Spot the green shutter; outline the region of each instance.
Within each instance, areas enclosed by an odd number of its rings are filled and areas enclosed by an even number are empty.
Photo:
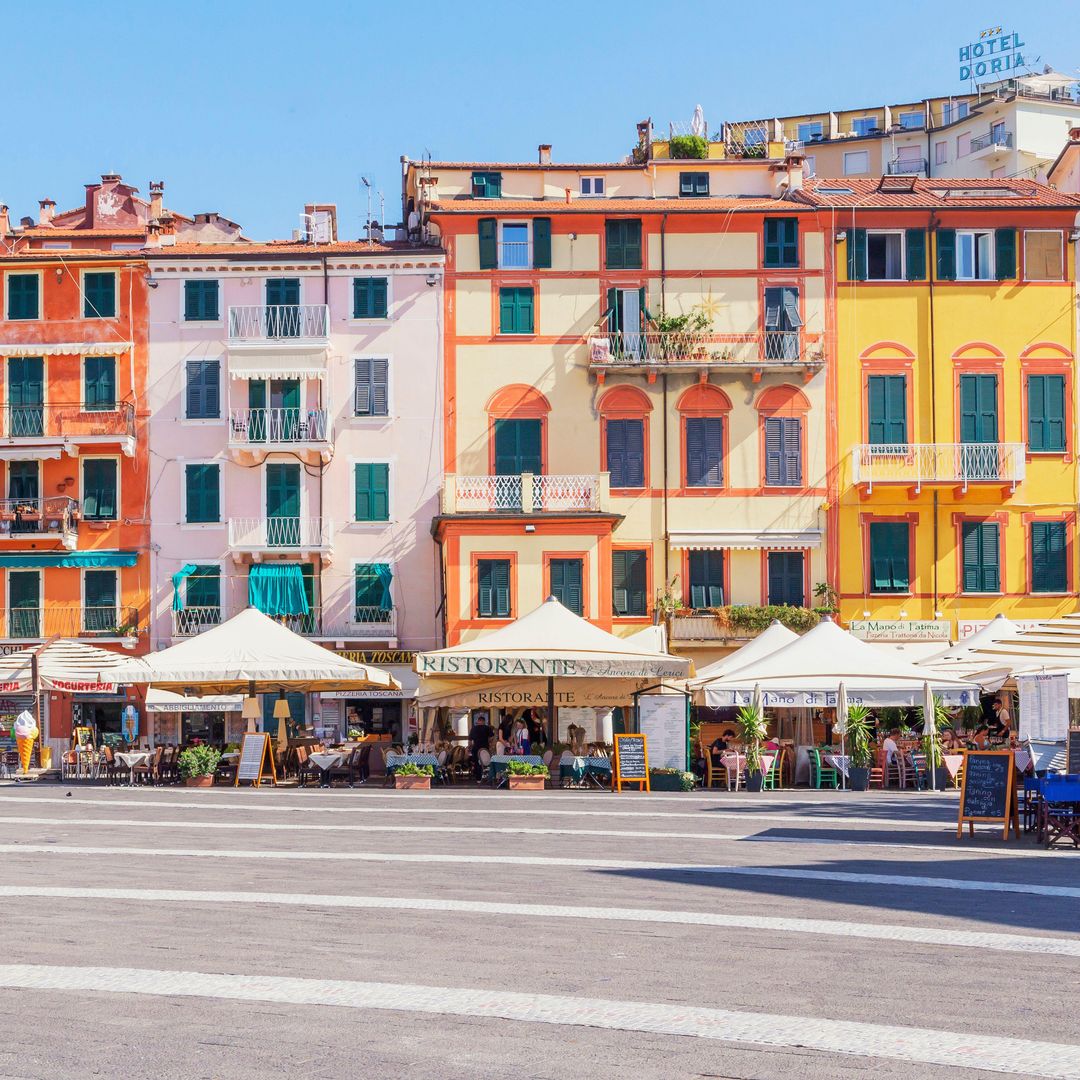
[[[867,230],[863,228],[850,228],[848,232],[847,246],[848,266],[847,273],[849,281],[862,281],[867,279]]]
[[[112,357],[87,357],[84,361],[84,408],[89,411],[114,410],[116,403],[116,360]]]
[[[546,217],[533,218],[533,267],[539,269],[551,268],[552,263],[551,236],[551,219]]]
[[[478,220],[479,264],[481,270],[497,268],[497,231],[495,218],[482,218]]]
[[[84,318],[113,318],[116,314],[115,272],[87,272],[83,274]]]
[[[645,550],[620,550],[612,552],[613,612],[617,617],[642,617],[647,615],[647,556]]]
[[[117,463],[115,459],[88,458],[82,460],[82,488],[83,516],[88,520],[117,520]]]
[[[956,231],[952,229],[938,229],[935,234],[936,244],[937,279],[944,281],[951,281],[956,279]]]
[[[995,259],[996,279],[1001,280],[1009,280],[1017,277],[1017,234],[1014,228],[1000,228],[995,231]]]
[[[767,217],[764,221],[764,267],[773,268],[780,266],[781,250],[779,232],[779,219]]]
[[[366,318],[384,318],[387,314],[388,283],[386,278],[378,277],[353,278],[354,294],[354,304],[353,317],[357,319]]]
[[[389,465],[385,463],[355,463],[355,515],[357,521],[389,521]]]
[[[869,545],[871,591],[877,593],[899,593],[908,592],[910,588],[909,547],[909,525],[901,522],[874,522],[870,524]]]
[[[1049,522],[1034,522],[1031,527],[1031,585],[1033,593],[1062,593],[1068,591],[1068,577],[1066,527],[1063,521]]]
[[[533,289],[529,287],[510,287],[500,289],[500,334],[530,334],[534,333]]]
[[[906,397],[906,377],[902,375],[870,376],[868,380],[868,441],[874,445],[888,445],[907,444]]]
[[[1031,375],[1028,379],[1028,449],[1034,452],[1064,452],[1066,448],[1065,415],[1065,378],[1061,375]]]
[[[642,226],[640,220],[628,219],[607,220],[605,228],[605,264],[607,269],[642,269]]]
[[[907,229],[905,233],[906,253],[906,278],[910,281],[920,281],[926,279],[926,229]]]
[[[964,522],[961,531],[962,563],[962,592],[967,593],[995,593],[1000,591],[1000,550],[999,525],[995,522]]]
[[[215,464],[186,464],[185,469],[186,499],[186,519],[188,523],[216,523],[220,521],[219,465]]]
[[[12,320],[36,320],[39,316],[39,278],[36,274],[10,274],[6,275],[7,295],[7,319]]]

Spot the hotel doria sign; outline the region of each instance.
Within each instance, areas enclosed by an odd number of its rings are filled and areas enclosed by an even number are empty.
[[[554,658],[513,658],[501,656],[420,654],[416,657],[416,670],[422,675],[557,678],[616,678],[681,678],[687,675],[686,664],[667,664],[661,661],[607,660],[577,660]]]
[[[867,642],[938,642],[949,643],[951,624],[949,620],[853,620],[850,624],[850,631],[854,637]]]
[[[993,27],[983,31],[977,40],[959,48],[959,77],[962,82],[999,77],[1011,77],[1026,63],[1023,51],[1026,45],[1015,32],[1003,32],[1002,27]]]

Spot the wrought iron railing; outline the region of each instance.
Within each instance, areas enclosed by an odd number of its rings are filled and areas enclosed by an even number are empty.
[[[60,403],[0,406],[0,438],[33,440],[47,438],[54,439],[63,438],[68,439],[114,437],[118,439],[133,438],[135,434],[134,406],[129,402],[120,402],[108,409],[77,403],[64,404]]]
[[[173,630],[173,637],[190,637],[219,625],[224,621],[226,617],[221,605],[214,606],[188,606],[181,610],[173,610],[172,614]]]
[[[57,635],[65,637],[127,637],[137,634],[139,626],[138,608],[120,605],[102,606],[11,607],[0,610],[0,638],[19,640],[47,639]]]
[[[1006,148],[1013,148],[1013,133],[1008,131],[991,131],[983,135],[971,139],[969,153],[974,153],[994,146]]]
[[[229,308],[229,344],[251,344],[277,342],[320,341],[328,338],[328,307],[324,305],[260,305],[234,306]]]
[[[1015,485],[1024,479],[1026,466],[1025,447],[1019,443],[945,443],[941,444],[863,444],[854,448],[852,458],[854,484],[909,484],[917,487],[924,483],[957,483],[961,484],[995,482]]]
[[[318,518],[284,517],[245,517],[229,519],[229,543],[232,548],[244,551],[255,551],[278,548],[298,548],[310,550],[323,550],[331,548],[333,528],[331,520]]]
[[[229,442],[231,446],[244,446],[271,443],[298,444],[328,441],[328,413],[321,409],[275,408],[230,408]]]
[[[800,330],[788,331],[758,331],[741,334],[721,334],[692,331],[625,331],[594,334],[588,338],[589,360],[591,366],[702,364],[750,365],[764,363],[796,364],[818,362],[822,356],[810,353]]]
[[[606,474],[581,474],[559,475],[535,474],[474,476],[447,475],[444,490],[443,513],[532,512],[563,512],[603,510],[607,487]]]
[[[0,500],[0,539],[20,536],[59,537],[67,541],[73,541],[77,535],[78,503],[74,499],[64,496],[43,498],[12,498]]]
[[[928,162],[926,158],[897,158],[888,162],[886,167],[887,175],[924,175],[928,173]]]

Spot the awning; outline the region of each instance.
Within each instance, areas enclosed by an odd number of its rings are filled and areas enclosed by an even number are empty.
[[[798,550],[820,547],[823,541],[823,532],[819,529],[787,530],[762,530],[742,529],[717,531],[678,530],[671,532],[669,542],[671,549],[706,550]]]
[[[231,351],[229,358],[229,373],[232,378],[239,379],[274,380],[289,379],[323,378],[327,375],[326,346],[320,346],[310,355],[298,355],[294,353],[279,356],[264,352],[242,353]]]
[[[198,712],[238,712],[242,710],[243,695],[218,695],[202,697],[188,697],[168,691],[151,688],[147,690],[146,703],[146,712],[167,713]]]
[[[181,585],[185,579],[195,573],[198,569],[198,564],[185,564],[178,572],[172,575],[172,582],[174,589],[174,594],[172,608],[173,611],[184,611],[183,598],[181,592]]]
[[[301,565],[294,563],[259,563],[252,566],[249,572],[249,605],[270,616],[291,615],[306,615],[311,611],[305,590]]]
[[[59,459],[63,451],[63,447],[57,446],[44,447],[30,444],[26,444],[15,448],[0,448],[0,461],[25,460],[29,458],[36,460],[46,460]]]
[[[382,666],[400,683],[400,689],[386,688],[373,688],[327,692],[320,695],[323,700],[400,700],[418,697],[419,676],[411,665],[387,664]]]
[[[135,566],[139,555],[135,552],[89,550],[69,552],[46,552],[31,554],[22,553],[0,554],[0,568],[16,569],[57,567],[66,568],[118,568]]]
[[[112,341],[108,342],[64,342],[58,343],[26,342],[0,343],[0,356],[33,356],[74,355],[111,356],[121,354],[133,349],[133,343],[129,341]]]

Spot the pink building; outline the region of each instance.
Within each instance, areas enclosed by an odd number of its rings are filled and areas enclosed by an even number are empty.
[[[293,719],[321,728],[406,732],[413,681],[410,652],[436,645],[436,566],[429,524],[438,511],[441,458],[440,362],[443,259],[440,251],[395,244],[337,241],[335,207],[308,205],[309,239],[253,243],[241,238],[238,226],[216,215],[199,215],[199,242],[168,243],[150,249],[150,356],[148,382],[152,557],[151,646],[159,650],[254,605],[337,652],[362,653],[397,674],[406,687],[402,698],[297,697],[290,702]],[[159,739],[232,737],[240,725],[238,713],[176,706],[149,713]]]

